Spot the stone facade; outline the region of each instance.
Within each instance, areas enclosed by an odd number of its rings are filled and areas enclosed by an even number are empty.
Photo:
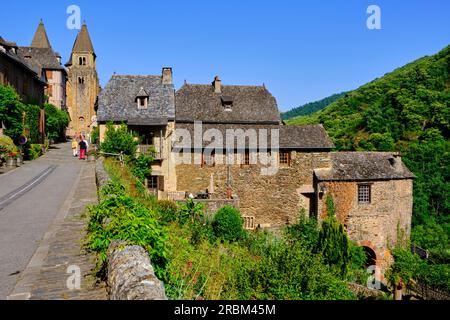
[[[274,175],[261,175],[262,164],[258,164],[246,166],[236,164],[230,167],[231,188],[233,195],[239,199],[239,206],[243,216],[254,217],[256,225],[267,227],[278,227],[297,222],[299,215],[303,210],[307,213],[314,208],[313,187],[313,168],[326,168],[330,166],[330,161],[327,152],[300,152],[292,151],[290,166],[280,165],[278,172]],[[176,166],[177,178],[177,190],[195,194],[210,188],[211,176],[214,184],[214,197],[221,198],[227,198],[228,170],[228,165],[203,166],[192,164],[181,164]]]
[[[47,89],[48,102],[53,105],[62,110],[66,110],[66,84],[67,76],[65,71],[59,70],[46,70],[46,76],[48,84]]]
[[[318,197],[318,210],[320,220],[325,218],[327,214],[326,198],[328,194],[332,195],[335,205],[337,218],[344,226],[351,240],[374,251],[377,263],[384,269],[391,261],[390,250],[409,239],[411,230],[412,196],[413,183],[411,179],[402,180],[358,181],[343,181],[321,182],[317,185],[318,190],[324,188],[328,191]],[[371,203],[358,203],[358,188],[359,184],[371,185]]]

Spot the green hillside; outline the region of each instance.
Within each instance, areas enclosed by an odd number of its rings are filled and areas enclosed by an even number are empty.
[[[298,107],[292,109],[286,112],[281,113],[282,120],[288,120],[300,116],[305,116],[321,110],[325,108],[337,100],[343,97],[347,92],[343,92],[344,93],[335,94],[315,102],[308,103]]]
[[[450,125],[450,45],[437,54],[419,59],[349,93],[326,108],[307,117],[299,117],[286,122],[290,124],[303,124],[322,123],[334,141],[338,150],[356,150],[401,151],[405,162],[417,177],[414,184],[414,192],[413,239],[417,244],[433,251],[438,257],[450,257],[450,144],[449,139]]]

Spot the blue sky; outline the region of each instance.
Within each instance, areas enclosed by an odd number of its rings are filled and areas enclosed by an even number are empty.
[[[98,58],[97,63],[101,84],[105,85],[114,72],[121,74],[159,74],[163,66],[173,66],[176,89],[186,80],[190,83],[209,83],[217,73],[225,84],[265,84],[277,99],[280,109],[285,110],[341,91],[354,89],[403,65],[425,55],[431,55],[450,44],[450,0],[384,1],[379,0],[267,1],[261,0],[155,1],[87,1],[83,0],[35,1],[21,1],[3,0],[0,15],[0,36],[23,45],[29,45],[40,19],[43,18],[52,46],[63,55],[63,60],[67,62],[77,31],[66,28],[67,6],[74,4],[81,8],[82,19],[86,19]],[[366,27],[367,7],[373,3],[381,8],[382,30],[370,30]]]

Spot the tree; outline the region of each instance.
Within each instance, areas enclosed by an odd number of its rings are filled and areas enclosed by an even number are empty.
[[[0,86],[0,126],[2,121],[6,127],[5,134],[10,136],[16,143],[23,132],[23,111],[25,111],[25,106],[21,101],[19,96],[16,92],[14,88],[10,86]]]
[[[329,265],[336,265],[340,271],[342,276],[345,276],[351,263],[351,250],[350,252],[351,243],[343,226],[337,219],[335,215],[335,208],[333,199],[331,195],[328,195],[327,200],[328,217],[322,222],[322,226],[319,235],[318,243],[315,251],[322,254],[325,262]]]
[[[101,148],[103,152],[118,154],[122,153],[133,158],[135,157],[136,152],[139,141],[135,139],[133,135],[125,124],[122,124],[116,127],[111,123],[107,123],[107,130],[105,136],[105,141],[101,144]]]

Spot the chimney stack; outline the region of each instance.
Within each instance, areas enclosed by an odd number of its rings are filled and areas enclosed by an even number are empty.
[[[221,90],[221,79],[220,81],[219,76],[215,76],[213,83],[212,83],[214,87],[215,93],[219,93],[223,92]]]
[[[168,67],[164,67],[162,71],[162,84],[167,85],[171,85],[173,84],[172,75],[172,68]]]
[[[400,172],[403,170],[402,161],[401,155],[398,153],[394,153],[390,159],[389,159],[392,166],[396,172]]]

